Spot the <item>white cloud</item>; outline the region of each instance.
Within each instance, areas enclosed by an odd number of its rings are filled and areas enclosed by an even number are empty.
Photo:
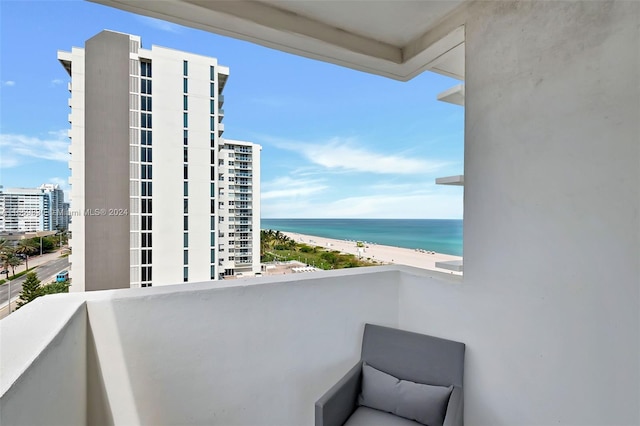
[[[16,85],[16,82],[11,80],[6,80],[8,81],[2,81],[2,85],[5,86],[11,87]]]
[[[282,177],[263,184],[261,194],[261,200],[266,200],[288,198],[298,199],[322,192],[328,187],[318,180],[308,180],[292,179],[288,177]]]
[[[68,152],[69,146],[69,141],[66,137],[68,131],[65,130],[61,131],[49,132],[48,137],[42,138],[16,134],[0,134],[0,149],[2,152],[2,166],[7,168],[21,165],[29,158],[33,158],[67,162],[70,157]]]
[[[51,81],[51,85],[54,86],[62,85],[65,82],[61,79],[54,79]]]
[[[433,193],[431,194],[406,194],[390,195],[386,194],[349,197],[327,202],[309,202],[290,204],[283,203],[279,204],[264,203],[262,209],[264,217],[279,218],[428,218],[457,219],[462,218],[463,206],[462,196],[454,194],[445,194]]]
[[[150,27],[163,31],[177,34],[182,31],[182,27],[178,25],[162,20],[144,16],[138,16],[137,19],[144,24]]]
[[[11,156],[7,153],[4,152],[4,150],[0,149],[0,151],[2,155],[0,155],[0,167],[1,169],[5,169],[17,166],[19,162],[17,158],[13,156]]]
[[[357,172],[364,172],[380,174],[395,174],[402,175],[431,173],[448,165],[448,162],[427,160],[406,156],[396,153],[391,154],[371,151],[357,145],[356,140],[351,138],[333,138],[321,144],[312,143],[283,141],[267,138],[267,141],[271,141],[279,148],[295,152],[304,157],[310,162],[331,170],[343,170]]]

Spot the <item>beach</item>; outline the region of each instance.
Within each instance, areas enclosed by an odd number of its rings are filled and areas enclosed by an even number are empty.
[[[461,260],[462,257],[445,254],[429,251],[396,247],[376,244],[371,242],[363,242],[365,247],[358,247],[355,241],[341,240],[296,233],[292,232],[282,232],[288,237],[299,243],[304,243],[313,246],[319,246],[326,249],[335,250],[345,253],[359,255],[364,259],[372,261],[376,261],[383,264],[398,264],[439,271],[452,274],[461,275],[461,273],[435,267],[435,262]]]

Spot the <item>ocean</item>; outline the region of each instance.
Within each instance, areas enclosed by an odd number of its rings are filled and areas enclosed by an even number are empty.
[[[418,248],[462,257],[463,251],[463,220],[433,219],[261,219],[261,228],[292,232],[329,238],[344,240],[366,241],[378,244],[414,249]]]

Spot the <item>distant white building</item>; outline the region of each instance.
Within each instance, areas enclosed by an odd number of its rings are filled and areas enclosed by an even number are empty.
[[[68,210],[69,204],[64,202],[64,191],[56,184],[43,184],[38,188],[44,191],[48,199],[49,207],[49,225],[47,230],[64,230],[68,228],[69,221]]]
[[[139,36],[104,31],[86,41],[84,48],[74,48],[69,52],[58,51],[58,59],[70,75],[71,169],[71,266],[72,290],[77,291],[150,286],[215,280],[224,275],[259,272],[259,217],[259,146],[246,142],[225,141],[222,137],[224,130],[223,92],[230,70],[218,64],[217,59],[157,46],[143,50]],[[241,153],[240,159],[231,166],[227,163]]]
[[[68,205],[65,209],[64,193],[56,184],[44,184],[37,188],[0,188],[0,232],[19,232],[52,231],[60,229],[65,229],[68,222]]]
[[[259,203],[260,199],[260,146],[249,142],[224,140],[220,147],[218,163],[219,171],[218,200],[219,244],[219,253],[218,264],[220,268],[220,274],[226,276],[233,275],[254,274],[260,271]]]

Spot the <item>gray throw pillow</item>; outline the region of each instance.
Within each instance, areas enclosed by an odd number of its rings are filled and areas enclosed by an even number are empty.
[[[454,386],[446,387],[415,383],[410,381],[402,380],[374,368],[363,362],[362,392],[359,398],[359,404],[365,406],[394,414],[430,426],[442,426],[446,412],[448,401]]]

